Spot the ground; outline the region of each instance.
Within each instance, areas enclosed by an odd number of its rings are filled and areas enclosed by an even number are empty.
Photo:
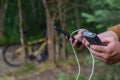
[[[26,66],[18,67],[11,67],[6,64],[3,60],[2,56],[2,52],[3,48],[0,48],[0,80],[65,80],[60,77],[76,76],[76,75],[78,72],[78,67],[76,61],[73,54],[71,58],[70,56],[69,59],[65,61],[56,62],[58,63],[55,65],[51,64],[48,62],[43,63],[39,64],[30,63],[28,68],[28,64],[26,68]],[[120,76],[119,78],[120,73],[119,69],[120,65],[119,63],[117,64],[111,65],[107,65],[100,61],[96,61],[95,65],[95,69],[94,74],[92,80],[120,80]],[[81,66],[81,75],[84,75],[86,78],[89,77],[91,70],[92,66],[91,68],[92,63],[91,65],[92,60],[90,56],[89,55],[91,54],[82,54],[78,55]],[[88,80],[86,79],[80,79],[83,80]],[[37,68],[35,67],[33,66],[37,66]],[[66,80],[68,80],[67,78]]]
[[[59,64],[53,66],[49,65],[50,67],[51,68],[47,68],[45,71],[45,69],[42,71],[40,70],[41,71],[37,70],[33,70],[33,72],[29,74],[27,74],[24,76],[20,76],[18,77],[14,76],[14,72],[16,74],[17,71],[21,69],[21,71],[22,71],[21,67],[12,67],[6,64],[3,59],[2,54],[3,47],[1,47],[0,50],[0,80],[7,80],[8,78],[10,79],[11,77],[11,80],[13,79],[14,80],[42,80],[40,79],[45,80],[58,80],[56,79],[60,76],[58,75],[62,75],[62,73],[63,73],[70,76],[72,75],[72,76],[77,74],[78,73],[78,69],[77,64],[75,61],[74,63],[75,59],[74,60],[73,62],[66,61],[65,63],[65,60],[62,64],[62,62],[58,62]],[[38,64],[36,65],[35,63],[35,66],[40,67],[39,69],[42,67],[40,66],[45,63],[42,63],[42,64]],[[83,72],[87,72],[89,71],[85,71],[88,69],[84,69],[86,70]],[[72,59],[74,58],[73,56]],[[70,62],[70,66],[69,64]],[[84,73],[86,74],[88,73]]]

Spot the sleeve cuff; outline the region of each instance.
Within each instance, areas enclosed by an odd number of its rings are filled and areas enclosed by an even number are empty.
[[[110,31],[112,31],[116,33],[118,37],[119,41],[120,41],[120,24],[116,25],[108,29]]]

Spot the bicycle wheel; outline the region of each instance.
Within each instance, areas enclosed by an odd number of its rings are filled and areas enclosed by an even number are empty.
[[[3,58],[6,63],[10,66],[15,67],[22,65],[26,60],[26,54],[22,46],[21,48],[21,45],[17,44],[12,45],[14,44],[6,46],[4,50],[3,51]]]

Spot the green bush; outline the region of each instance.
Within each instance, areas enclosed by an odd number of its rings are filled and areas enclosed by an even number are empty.
[[[7,41],[6,37],[2,36],[0,36],[0,45],[3,45],[7,43]]]

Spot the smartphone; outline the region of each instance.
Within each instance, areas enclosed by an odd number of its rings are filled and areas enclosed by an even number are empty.
[[[83,35],[87,41],[91,44],[97,45],[101,45],[104,46],[105,45],[100,39],[97,35],[97,34],[90,32],[86,31],[82,33],[84,34]]]
[[[55,30],[57,30],[59,32],[63,34],[69,38],[70,38],[70,33],[69,33],[65,31],[59,27],[54,26]],[[77,45],[78,46],[82,45],[82,42],[78,42]],[[73,39],[73,43],[75,39],[72,35],[71,38]]]

